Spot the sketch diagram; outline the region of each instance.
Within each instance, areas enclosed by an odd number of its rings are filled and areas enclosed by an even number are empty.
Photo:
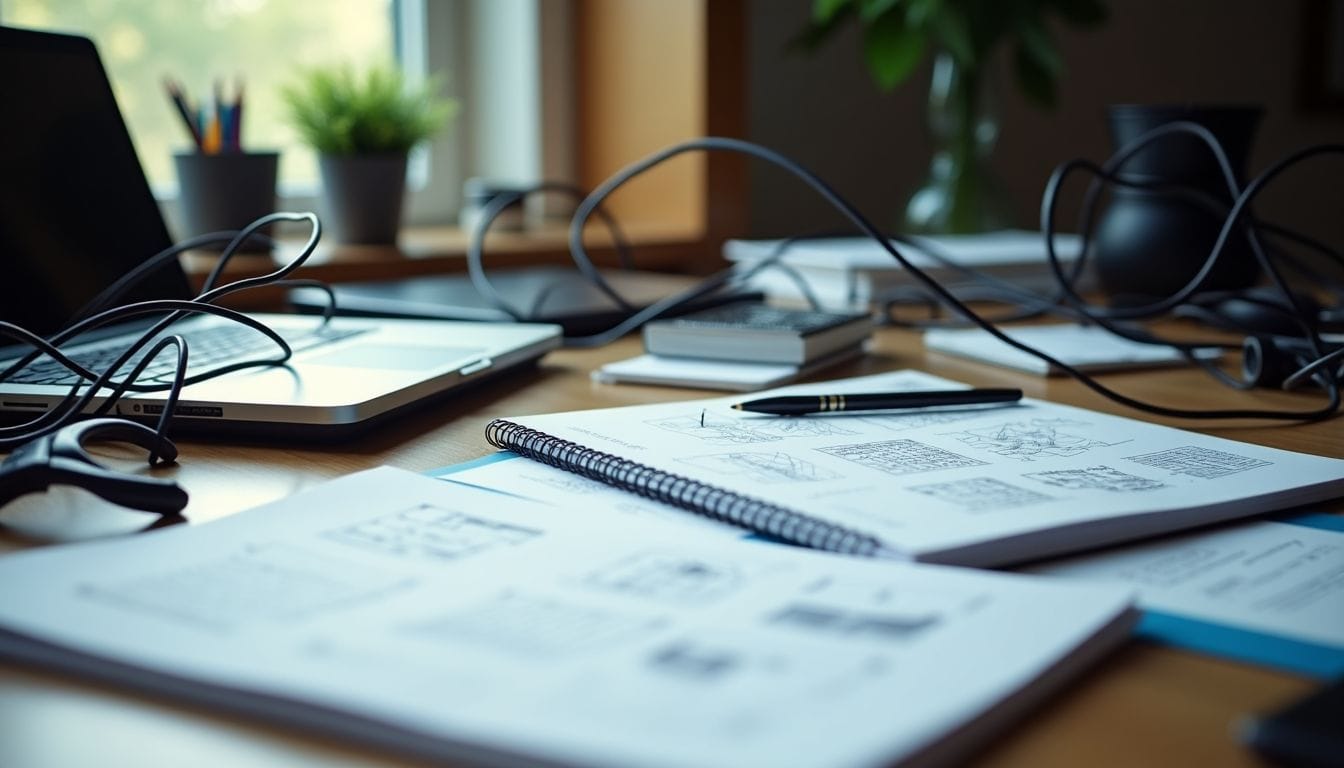
[[[1080,469],[1047,471],[1027,474],[1025,476],[1053,486],[1075,490],[1101,490],[1115,492],[1147,491],[1162,488],[1165,484],[1160,481],[1129,474],[1107,466],[1095,466]]]
[[[1087,424],[1066,419],[1032,419],[1028,421],[1010,422],[948,434],[968,446],[1022,461],[1031,461],[1044,458],[1074,457],[1091,450],[1113,446],[1127,441],[1109,443],[1091,438],[1081,433]]]
[[[1217,478],[1260,467],[1270,466],[1270,462],[1211,449],[1194,446],[1184,446],[1153,453],[1125,458],[1136,463],[1168,471],[1173,474],[1182,474],[1205,479]]]
[[[782,482],[805,482],[838,479],[840,475],[806,460],[781,452],[733,452],[680,459],[686,464],[715,473],[732,475],[741,474],[761,482],[773,483]]]
[[[362,549],[396,557],[418,557],[442,560],[455,560],[500,547],[520,544],[540,535],[542,531],[497,522],[425,504],[409,509],[376,517],[357,524],[327,531],[322,534],[326,539]]]
[[[845,460],[895,475],[910,474],[929,471],[987,465],[986,462],[957,454],[931,445],[908,439],[826,447],[818,450]]]
[[[655,671],[697,681],[710,681],[724,678],[744,664],[740,652],[724,647],[711,647],[704,644],[681,640],[655,650],[649,658],[649,664]]]
[[[759,432],[745,426],[742,422],[717,415],[697,413],[693,415],[670,417],[647,421],[652,426],[678,433],[717,445],[748,444],[777,441],[783,436]]]
[[[347,606],[408,584],[405,580],[358,564],[319,555],[291,546],[248,547],[222,558],[131,581],[86,587],[81,591],[85,597],[218,630],[254,622],[298,620],[319,612]]]
[[[1018,507],[1049,501],[1053,497],[1028,489],[1019,487],[995,478],[987,477],[976,477],[962,480],[911,486],[908,490],[927,495],[944,502],[975,512]]]
[[[588,575],[582,582],[587,586],[630,596],[679,603],[704,603],[724,597],[742,586],[745,577],[732,564],[709,562],[700,558],[667,553],[645,552],[627,558]]]
[[[868,637],[885,640],[908,641],[937,625],[940,617],[932,613],[911,614],[857,610],[820,604],[796,603],[787,606],[768,616],[766,620],[769,624],[808,631],[838,634],[850,637]]]
[[[754,416],[738,422],[739,425],[758,433],[781,438],[843,436],[859,434],[856,431],[845,427],[841,422],[849,420],[847,416],[832,417],[822,416],[803,418],[791,416],[769,417]]]
[[[417,637],[452,644],[464,643],[529,657],[554,656],[605,649],[646,635],[661,628],[662,620],[653,617],[637,616],[570,602],[548,596],[526,595],[508,591],[456,613],[407,628],[408,633]]]
[[[706,412],[647,421],[650,425],[718,445],[765,443],[792,438],[838,436],[858,434],[840,423],[835,418],[757,417],[737,419]]]
[[[859,421],[891,431],[897,432],[977,418],[984,415],[980,409],[951,409],[935,411],[915,411],[899,413],[867,415],[855,418]]]

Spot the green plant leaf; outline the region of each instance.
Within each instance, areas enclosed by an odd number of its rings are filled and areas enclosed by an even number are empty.
[[[847,13],[853,11],[852,0],[813,0],[812,18],[813,24],[826,24],[843,12]]]
[[[1014,56],[1015,68],[1019,85],[1028,100],[1043,108],[1052,109],[1056,106],[1056,75],[1042,66],[1038,58],[1030,53],[1020,44],[1015,47]]]
[[[1057,47],[1040,18],[1025,17],[1019,20],[1015,30],[1019,46],[1025,55],[1030,56],[1042,70],[1048,73],[1053,79],[1057,79],[1063,70],[1063,61]]]
[[[890,11],[903,0],[858,0],[859,6],[859,19],[864,24],[870,24],[884,14]]]
[[[431,79],[417,87],[411,87],[400,71],[388,68],[371,68],[361,78],[347,65],[301,71],[299,78],[281,89],[281,97],[289,111],[289,116],[303,141],[321,153],[336,154],[403,152],[436,133],[457,113],[458,102],[437,97],[438,81]]]
[[[972,68],[976,66],[980,58],[963,15],[954,8],[946,7],[932,17],[931,24],[936,33],[939,44],[944,48],[964,67]]]
[[[909,0],[906,9],[906,24],[912,28],[919,29],[927,29],[931,27],[934,19],[942,10],[942,0]]]
[[[876,19],[865,29],[864,42],[865,59],[871,75],[878,86],[884,90],[890,90],[908,78],[919,63],[925,51],[925,38],[921,32],[908,26],[902,13],[891,11]]]

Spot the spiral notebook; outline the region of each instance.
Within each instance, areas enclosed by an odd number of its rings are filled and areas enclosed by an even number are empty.
[[[1273,449],[1033,399],[1011,406],[946,408],[786,417],[744,413],[730,408],[741,396],[503,419],[490,422],[485,433],[491,445],[648,498],[794,544],[844,553],[976,566],[1000,566],[1344,496],[1344,460]],[[887,374],[789,387],[762,394],[844,394],[953,388],[962,385],[912,370]]]

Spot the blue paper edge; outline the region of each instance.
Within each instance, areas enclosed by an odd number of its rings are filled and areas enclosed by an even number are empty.
[[[460,463],[446,466],[424,472],[428,476],[439,478],[478,467],[518,458],[519,454],[509,451],[498,451],[498,452]]]
[[[1321,529],[1344,532],[1344,515],[1340,515],[1321,513],[1312,513],[1303,515],[1296,515],[1275,520],[1277,522]]]
[[[1330,679],[1344,674],[1344,649],[1269,634],[1158,611],[1144,610],[1133,634],[1139,638],[1223,658],[1269,666],[1319,679]]]
[[[1266,665],[1320,679],[1329,679],[1344,674],[1344,649],[1159,611],[1145,610],[1133,634],[1144,639],[1233,660]],[[1312,513],[1307,515],[1296,514],[1275,519],[1276,522],[1320,529],[1344,532],[1344,515]]]
[[[1135,637],[1227,659],[1271,666],[1320,679],[1328,679],[1344,674],[1344,649],[1289,638],[1159,611],[1145,609],[1134,631]],[[1312,513],[1276,518],[1277,522],[1327,530],[1344,532],[1344,515]],[[477,467],[517,458],[518,454],[508,451],[500,451],[473,460],[428,471],[428,475],[439,478]],[[749,533],[744,538],[781,544],[771,537]]]

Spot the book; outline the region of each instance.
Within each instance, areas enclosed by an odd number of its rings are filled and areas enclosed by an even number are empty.
[[[130,537],[30,551],[0,558],[0,656],[32,668],[47,668],[280,725],[289,725],[440,764],[842,768],[955,762],[1126,640],[1135,616],[1126,590],[1056,583],[1041,577],[843,558],[792,548],[704,535],[690,527],[653,520],[629,521],[578,507],[561,509],[383,467],[331,481],[277,502],[202,525],[181,525]]]
[[[703,310],[672,318],[653,321],[644,326],[643,337],[646,351],[659,356],[776,364],[801,365],[857,344],[872,335],[873,321],[868,314],[826,312],[775,307],[753,302],[740,302]]]
[[[780,261],[788,270],[771,267],[753,273],[745,283],[775,300],[797,301],[808,297],[799,283],[800,279],[825,309],[836,311],[862,310],[912,289],[923,290],[922,285],[875,241],[865,237],[807,238],[795,241],[731,239],[724,243],[722,255],[744,274],[785,248]],[[970,235],[915,236],[910,239],[949,259],[954,267],[916,248],[894,242],[895,247],[917,267],[955,293],[981,288],[989,284],[955,267],[965,267],[1019,288],[1049,295],[1058,283],[1048,265],[1042,233],[1016,230]],[[1056,234],[1055,249],[1062,263],[1070,266],[1077,259],[1083,241],[1075,234]],[[1075,288],[1084,291],[1094,288],[1092,273],[1085,270]]]
[[[612,384],[623,383],[660,385],[730,391],[751,391],[783,385],[834,365],[851,360],[863,354],[863,345],[856,344],[802,365],[774,363],[758,363],[661,356],[647,354],[608,363],[593,371],[592,379],[600,383]]]
[[[1002,566],[1333,498],[1344,494],[1344,460],[1274,449],[1029,398],[1013,406],[966,407],[790,417],[743,413],[732,408],[738,397],[720,398],[501,419],[488,424],[486,438],[494,445],[598,481],[797,544],[849,553],[976,566]],[[962,385],[914,370],[823,383],[794,385],[767,394],[824,395],[955,388]]]
[[[1124,338],[1099,327],[1068,324],[1010,327],[1000,329],[1012,338],[1039,350],[1076,369],[1091,372],[1187,365],[1188,359],[1172,346],[1141,343]],[[926,330],[923,335],[924,346],[928,350],[1042,375],[1061,375],[1063,371],[1039,358],[1009,345],[980,328]],[[1211,359],[1222,354],[1218,348],[1200,349],[1196,354]]]

